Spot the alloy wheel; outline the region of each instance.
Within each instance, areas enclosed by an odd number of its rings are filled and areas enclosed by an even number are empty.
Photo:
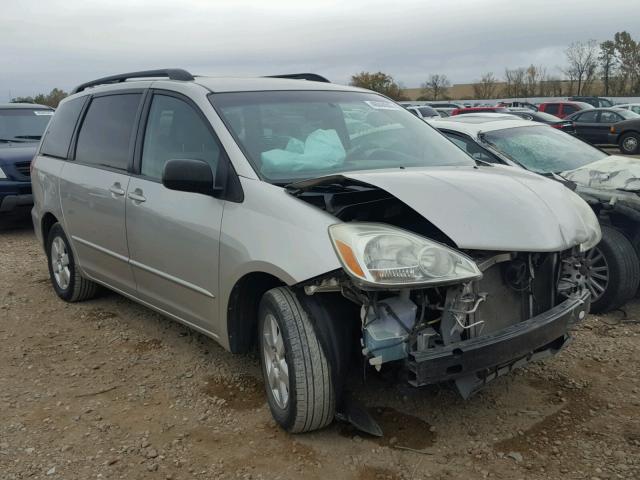
[[[596,247],[588,251],[586,255],[587,279],[587,287],[590,291],[592,297],[591,301],[593,302],[599,299],[604,293],[608,286],[610,277],[609,266],[601,250]]]
[[[55,237],[51,245],[50,261],[55,281],[60,289],[65,290],[69,287],[71,276],[69,265],[69,257],[64,240],[60,237]]]
[[[287,407],[289,399],[289,370],[285,355],[285,348],[282,336],[282,332],[273,314],[267,313],[264,323],[262,341],[263,359],[267,375],[268,384],[274,399],[279,408],[284,409]]]

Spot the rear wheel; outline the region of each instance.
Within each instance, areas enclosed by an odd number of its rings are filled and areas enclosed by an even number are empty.
[[[607,226],[602,226],[602,239],[600,243],[586,254],[586,264],[588,272],[587,284],[592,296],[591,311],[595,313],[606,312],[620,307],[635,295],[640,281],[640,264],[635,249],[627,237],[617,230]]]
[[[56,223],[51,228],[47,239],[46,248],[50,276],[53,287],[59,297],[68,302],[75,302],[85,300],[93,297],[97,293],[98,287],[95,283],[83,277],[77,269],[75,259],[68,240],[60,224]]]
[[[624,134],[620,139],[619,144],[620,151],[624,154],[638,154],[640,151],[640,134],[633,132]]]
[[[286,430],[294,433],[311,431],[322,428],[332,422],[335,414],[335,389],[327,357],[306,313],[295,295],[289,288],[279,287],[266,292],[261,301],[259,309],[259,347],[268,402],[273,416],[277,423]]]

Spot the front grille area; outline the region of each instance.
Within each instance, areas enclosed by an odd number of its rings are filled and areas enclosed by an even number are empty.
[[[26,177],[30,177],[30,163],[32,163],[28,161],[26,162],[19,162],[15,164],[15,167],[18,173]]]

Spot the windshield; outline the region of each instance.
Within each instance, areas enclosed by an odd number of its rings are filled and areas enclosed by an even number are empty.
[[[320,91],[263,91],[210,94],[211,101],[258,174],[265,180],[279,184],[348,171],[408,167],[460,165],[475,165],[473,161],[434,129],[400,106],[382,96],[371,93]]]
[[[482,134],[482,140],[528,169],[538,173],[558,173],[574,169],[605,158],[607,154],[568,134],[544,125],[496,130]]]
[[[53,114],[53,110],[44,109],[17,108],[13,109],[0,109],[0,141],[23,142],[30,142],[39,141],[50,119]]]

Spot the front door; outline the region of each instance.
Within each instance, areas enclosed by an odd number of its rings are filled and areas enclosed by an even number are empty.
[[[125,227],[125,197],[130,177],[127,171],[133,151],[133,133],[142,95],[137,93],[94,96],[89,106],[79,131],[75,152],[75,159],[64,164],[59,185],[66,232],[75,249],[80,266],[87,275],[116,289],[129,293],[135,293],[135,284],[130,266]]]
[[[170,314],[215,334],[219,330],[216,325],[217,315],[219,241],[224,202],[209,195],[169,190],[162,185],[161,180],[164,164],[171,159],[199,159],[209,163],[215,176],[219,160],[223,161],[222,149],[206,121],[196,107],[185,99],[169,94],[154,93],[151,101],[140,158],[139,174],[130,179],[127,194],[127,235],[132,267],[137,285],[139,298]]]

